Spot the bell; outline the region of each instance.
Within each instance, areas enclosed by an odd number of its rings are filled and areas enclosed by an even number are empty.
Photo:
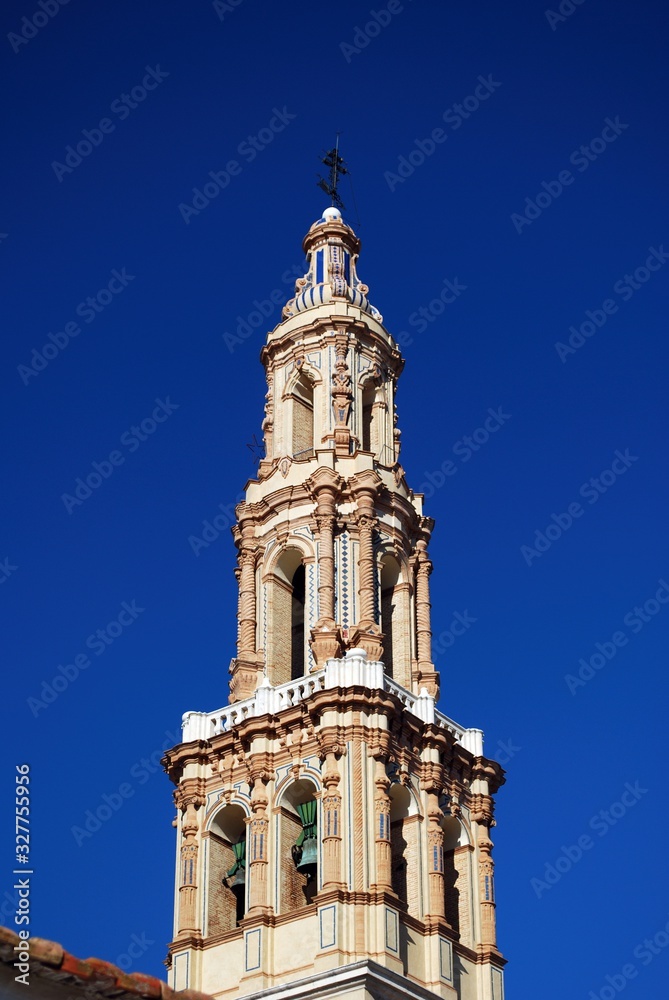
[[[318,845],[316,837],[309,837],[304,840],[301,846],[301,856],[296,868],[310,880],[316,876],[318,856]]]
[[[239,889],[243,890],[245,886],[245,870],[243,867],[239,867],[235,873],[230,877],[226,877],[225,881],[228,888],[234,891],[239,891]]]

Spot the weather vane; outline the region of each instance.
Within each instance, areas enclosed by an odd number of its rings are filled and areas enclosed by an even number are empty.
[[[332,205],[344,211],[345,206],[338,193],[338,186],[340,176],[348,173],[343,160],[339,154],[339,134],[338,132],[335,148],[328,151],[321,161],[329,170],[329,179],[319,178],[318,185],[331,199]]]

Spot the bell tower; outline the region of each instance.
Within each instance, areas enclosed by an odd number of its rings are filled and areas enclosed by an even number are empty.
[[[268,378],[263,428],[266,453],[237,510],[238,643],[231,665],[229,705],[215,711],[185,713],[182,742],[163,758],[174,785],[178,812],[174,939],[170,946],[170,984],[233,1000],[267,991],[278,998],[318,996],[468,1000],[503,1000],[503,959],[496,946],[492,845],[493,797],[505,778],[499,765],[483,756],[481,730],[463,728],[436,709],[440,681],[431,657],[429,540],[434,521],[423,514],[422,496],[412,493],[401,467],[395,393],[404,362],[357,272],[360,241],[335,208],[328,208],[305,236],[306,270],[260,354]]]

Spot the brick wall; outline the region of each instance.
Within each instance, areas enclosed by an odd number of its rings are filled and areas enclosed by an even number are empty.
[[[295,865],[291,850],[302,829],[302,824],[297,816],[285,809],[280,810],[280,847],[279,870],[279,909],[281,913],[290,912],[307,904],[304,890],[307,884],[307,878],[298,871]]]
[[[234,863],[234,853],[231,844],[210,832],[209,837],[209,853],[207,899],[208,903],[208,936],[231,930],[236,927],[236,898],[233,892],[222,882],[223,878],[230,869]]]
[[[298,453],[314,448],[313,435],[313,427],[314,423],[313,406],[296,397],[293,397],[293,406],[292,410],[293,426],[292,451],[294,455],[300,455]]]
[[[269,679],[274,686],[291,680],[291,648],[292,644],[291,627],[292,599],[292,587],[283,581],[275,577],[270,582],[268,594],[268,643],[267,658]]]
[[[467,845],[454,850],[444,851],[445,882],[445,911],[447,920],[460,935],[461,942],[469,947],[473,946],[472,931],[472,908],[470,875],[471,863],[471,848]]]

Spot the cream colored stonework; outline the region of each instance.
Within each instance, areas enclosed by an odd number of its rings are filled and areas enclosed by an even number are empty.
[[[404,996],[503,1000],[502,959],[496,945],[492,844],[493,796],[504,780],[501,767],[483,756],[480,731],[463,729],[434,709],[440,680],[432,662],[428,546],[433,525],[407,483],[400,463],[395,391],[404,361],[356,273],[359,240],[333,209],[304,238],[309,268],[262,351],[268,386],[263,425],[266,454],[237,511],[238,649],[231,665],[230,706],[210,713],[189,712],[184,718],[184,742],[164,756],[178,808],[174,939],[170,947],[172,986],[198,989],[218,997],[323,995],[349,998]]]

